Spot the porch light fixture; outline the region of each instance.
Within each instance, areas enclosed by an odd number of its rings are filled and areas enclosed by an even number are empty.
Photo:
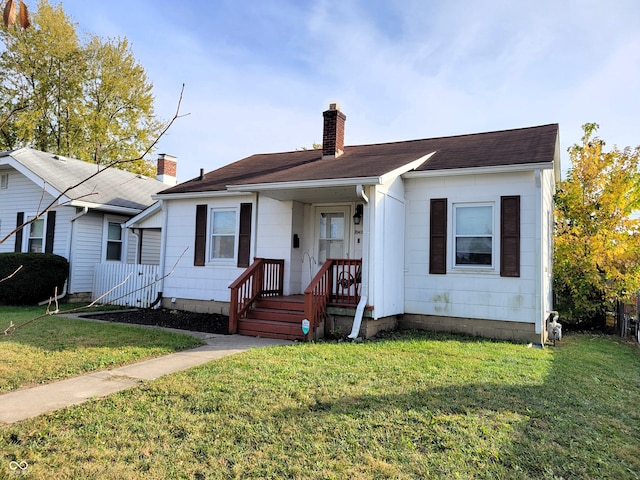
[[[356,206],[356,211],[354,215],[353,216],[353,221],[355,225],[360,225],[360,224],[362,220],[363,212],[363,205],[359,204],[357,205]]]

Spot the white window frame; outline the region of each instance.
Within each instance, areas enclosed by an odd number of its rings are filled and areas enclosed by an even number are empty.
[[[8,189],[9,179],[9,173],[4,173],[0,174],[0,189]]]
[[[452,254],[451,263],[453,270],[459,271],[463,270],[484,271],[494,272],[496,268],[497,244],[496,224],[496,211],[495,202],[459,202],[453,204],[451,235],[451,250]],[[491,226],[492,230],[490,235],[470,235],[458,234],[457,229],[457,221],[458,209],[470,208],[471,207],[491,207]],[[491,264],[457,264],[457,239],[468,237],[491,237]]]
[[[125,221],[123,218],[105,217],[104,221],[103,230],[102,260],[105,262],[122,263],[126,263],[126,256],[125,233],[123,228],[122,230],[122,225]],[[107,259],[108,249],[108,245],[110,241],[112,242],[115,240],[109,240],[109,224],[117,224],[121,227],[120,246],[120,260]]]
[[[46,227],[47,229],[46,220],[46,216],[41,216],[28,225],[25,229],[25,235],[23,235],[24,240],[23,251],[31,253],[45,253],[46,244]],[[37,221],[42,221],[42,235],[39,237],[33,237],[32,234],[33,228],[33,224]],[[38,240],[39,238],[41,241],[41,250],[38,252],[31,252],[30,246],[32,240]],[[31,215],[27,217],[27,223],[34,219],[38,215]]]
[[[237,258],[238,252],[239,230],[239,209],[236,207],[211,207],[209,213],[207,247],[208,257],[208,261],[212,263],[235,263]],[[215,224],[214,219],[216,213],[233,213],[234,217],[234,230],[233,235],[229,234],[214,234],[214,227]],[[214,257],[214,237],[230,237],[233,236],[233,255],[230,257]]]

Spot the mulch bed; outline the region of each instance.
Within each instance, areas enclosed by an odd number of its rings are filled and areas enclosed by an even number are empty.
[[[85,317],[105,321],[144,325],[151,325],[163,327],[194,331],[218,334],[228,334],[229,319],[225,315],[200,313],[163,309],[140,309],[138,310],[121,311],[116,310],[88,315],[82,315]]]

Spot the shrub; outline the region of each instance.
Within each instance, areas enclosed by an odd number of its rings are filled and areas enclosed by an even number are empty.
[[[45,300],[54,295],[56,286],[61,294],[65,280],[68,276],[69,268],[68,260],[58,255],[43,253],[0,253],[0,280],[9,276],[21,266],[23,267],[12,277],[0,282],[0,304],[7,305],[32,305]]]

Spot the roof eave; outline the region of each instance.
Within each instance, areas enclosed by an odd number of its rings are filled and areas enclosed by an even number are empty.
[[[104,212],[112,213],[116,213],[130,215],[136,215],[140,213],[142,209],[138,208],[117,206],[106,204],[101,204],[75,200],[73,200],[68,203],[71,206],[83,208],[88,208],[92,210],[96,210]]]
[[[237,196],[241,194],[250,195],[252,192],[245,192],[222,190],[212,190],[208,191],[186,192],[163,194],[165,193],[159,193],[152,196],[152,199],[157,200],[187,199],[194,199],[214,197],[222,197]]]
[[[526,171],[531,171],[543,169],[554,169],[554,161],[544,162],[521,164],[502,165],[496,166],[459,168],[417,171],[411,171],[404,174],[403,177],[408,178],[441,177],[444,176],[451,176],[500,173],[506,173]]]
[[[133,217],[123,224],[123,227],[126,228],[135,227],[137,224],[150,217],[160,209],[161,209],[161,205],[162,199],[154,203]]]
[[[317,188],[341,186],[362,185],[379,185],[383,184],[383,178],[377,177],[357,177],[334,179],[310,180],[291,182],[280,182],[232,185],[227,185],[227,191],[236,193],[243,192],[268,191],[279,190]]]
[[[437,152],[434,151],[421,157],[400,167],[393,170],[385,174],[381,177],[381,181],[385,184],[387,180],[396,178],[414,170],[419,167]]]
[[[7,160],[1,160],[0,163],[7,165],[13,168],[36,185],[37,186],[42,188],[45,192],[53,197],[58,199],[57,204],[64,204],[69,202],[70,198],[64,194],[50,183],[34,172],[13,156],[12,152],[2,157],[2,158]]]

